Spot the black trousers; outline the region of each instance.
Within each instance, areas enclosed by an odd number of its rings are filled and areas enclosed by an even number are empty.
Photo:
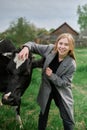
[[[74,123],[70,118],[65,108],[64,107],[63,103],[62,102],[60,94],[58,92],[55,87],[53,87],[50,95],[49,98],[46,108],[44,113],[43,115],[41,111],[39,115],[38,126],[38,130],[46,130],[46,128],[48,117],[50,107],[52,99],[54,99],[56,105],[59,109],[61,118],[62,118],[64,129],[65,130],[74,130]]]

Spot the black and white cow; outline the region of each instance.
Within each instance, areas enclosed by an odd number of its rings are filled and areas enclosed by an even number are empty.
[[[16,111],[16,115],[17,119],[20,124],[20,127],[22,127],[22,122],[20,116],[20,110],[21,100],[21,96],[22,96],[29,85],[31,81],[32,73],[33,68],[40,67],[42,67],[43,63],[43,59],[37,61],[32,58],[32,54],[30,52],[29,57],[28,59],[19,60],[18,58],[18,54],[20,51],[20,49],[16,49],[12,44],[10,41],[9,41],[4,40],[0,42],[0,49],[1,47],[0,54],[0,92],[3,92],[2,101],[2,103],[7,105],[14,106]],[[2,43],[3,41],[3,45]]]

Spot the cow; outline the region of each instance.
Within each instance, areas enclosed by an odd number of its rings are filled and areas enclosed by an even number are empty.
[[[0,42],[0,92],[3,93],[2,98],[2,103],[6,105],[14,106],[14,107],[16,111],[16,117],[20,125],[20,129],[21,128],[23,127],[22,122],[20,115],[21,98],[23,95],[28,86],[30,85],[31,81],[32,73],[33,69],[37,67],[41,68],[43,64],[43,59],[39,60],[35,60],[33,57],[31,52],[30,51],[29,56],[27,60],[26,58],[22,60],[18,58],[18,53],[22,50],[19,48],[15,48],[11,41],[7,40],[4,40]]]

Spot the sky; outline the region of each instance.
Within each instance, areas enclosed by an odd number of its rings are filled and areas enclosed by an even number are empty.
[[[27,21],[28,22],[33,23],[36,27],[40,28],[44,28],[48,30],[48,31],[53,28],[56,29],[60,26],[65,22],[71,26],[74,30],[79,31],[79,26],[77,22],[78,20],[78,16],[77,11],[78,5],[82,6],[86,4],[87,4],[87,0],[0,0],[0,32],[2,32],[6,30],[10,26],[11,22],[15,22],[18,18],[22,17],[26,19]]]

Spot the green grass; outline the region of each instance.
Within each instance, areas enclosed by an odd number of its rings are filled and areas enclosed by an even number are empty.
[[[86,118],[87,112],[87,48],[83,48],[85,49],[76,49],[75,51],[76,57],[77,69],[74,76],[73,83],[74,84],[73,91],[74,98],[75,104],[75,108],[74,106],[75,110],[75,119],[76,123],[75,130],[87,130],[87,116]]]
[[[74,100],[75,106],[74,104],[75,120],[75,130],[87,130],[87,49],[85,48],[83,49],[77,49],[75,50],[77,66],[77,69],[74,75],[73,82],[73,86],[72,90],[73,92]],[[31,85],[28,88],[22,98],[21,111],[21,116],[23,123],[24,129],[22,130],[39,130],[37,129],[38,121],[38,117],[40,109],[36,101],[39,88],[41,80],[41,70],[39,69],[35,69],[33,72]],[[0,130],[19,130],[19,126],[15,119],[15,113],[11,107],[7,106],[3,105],[5,106],[0,107]],[[51,107],[50,109],[48,121],[47,125],[47,129],[45,130],[63,130],[62,122],[60,116],[59,117],[59,112],[56,106],[55,105],[54,101],[52,101]]]

